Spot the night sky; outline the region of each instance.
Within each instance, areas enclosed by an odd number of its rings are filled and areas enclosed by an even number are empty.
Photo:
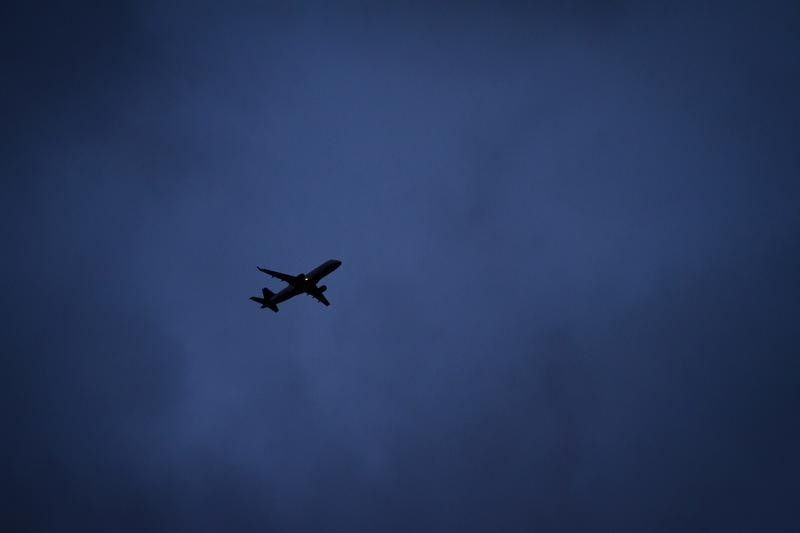
[[[2,531],[329,532],[555,532],[800,531],[800,8],[796,2],[586,2],[562,2],[201,2],[58,2],[2,9],[2,289]],[[326,279],[330,308],[299,295],[274,314],[247,300],[265,286],[276,292],[283,284],[256,271],[256,265],[295,274],[333,257],[344,263]]]

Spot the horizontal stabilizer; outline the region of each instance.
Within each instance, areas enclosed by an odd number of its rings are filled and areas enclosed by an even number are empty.
[[[278,308],[276,304],[270,302],[269,299],[261,298],[253,296],[249,298],[251,300],[260,304],[262,309],[265,308],[269,308],[274,312],[278,312]],[[262,290],[267,292],[264,293],[269,292],[267,288]]]

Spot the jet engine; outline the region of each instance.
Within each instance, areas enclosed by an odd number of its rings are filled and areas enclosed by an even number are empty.
[[[318,288],[318,289],[321,294],[327,290],[327,286],[325,285],[323,285]]]

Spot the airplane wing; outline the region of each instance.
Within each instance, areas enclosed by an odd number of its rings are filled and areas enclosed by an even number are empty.
[[[258,270],[273,277],[283,281],[292,285],[295,281],[295,276],[293,276],[276,271],[271,270],[262,268],[261,267],[257,267]]]
[[[326,306],[330,306],[330,303],[324,295],[320,292],[318,293],[309,293],[309,295],[316,299],[318,301]]]

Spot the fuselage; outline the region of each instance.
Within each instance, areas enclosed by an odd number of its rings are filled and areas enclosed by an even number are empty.
[[[270,303],[276,304],[287,300],[292,297],[302,293],[313,294],[321,294],[325,290],[324,286],[319,288],[316,283],[335,270],[341,265],[341,261],[332,259],[323,263],[306,274],[300,274],[296,276],[291,280],[287,280],[288,285],[276,294],[270,299]]]
[[[341,265],[341,261],[333,259],[326,261],[314,269],[305,276],[309,280],[313,280],[314,284],[321,279],[329,274],[335,270]]]

